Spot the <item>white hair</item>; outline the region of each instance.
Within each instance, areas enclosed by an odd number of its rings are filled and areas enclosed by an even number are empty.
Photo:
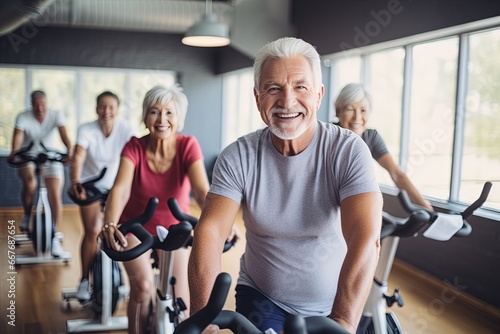
[[[335,109],[336,113],[341,112],[347,105],[361,101],[362,99],[366,99],[368,101],[370,109],[373,109],[372,102],[372,98],[369,92],[365,89],[363,85],[359,84],[352,83],[346,85],[341,91],[338,96],[334,104]]]
[[[145,124],[145,122],[148,110],[158,102],[164,105],[172,101],[176,104],[176,109],[178,120],[178,131],[182,131],[184,125],[187,112],[188,102],[186,95],[182,92],[183,90],[178,83],[168,88],[159,85],[154,87],[147,92],[144,98],[143,104],[143,108],[142,119]]]
[[[310,64],[313,72],[313,77],[315,88],[321,87],[322,83],[322,77],[320,56],[314,47],[301,39],[290,37],[284,37],[267,44],[261,48],[256,57],[254,63],[254,87],[257,92],[259,89],[260,79],[263,65],[268,59],[275,58],[286,58],[298,56],[304,56]]]

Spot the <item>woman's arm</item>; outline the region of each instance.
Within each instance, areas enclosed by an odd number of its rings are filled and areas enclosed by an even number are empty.
[[[407,176],[399,167],[394,161],[391,155],[388,153],[381,156],[377,161],[382,167],[388,171],[393,181],[399,189],[403,189],[407,192],[409,196],[411,201],[415,204],[425,207],[429,210],[434,211],[433,207],[422,197],[416,188],[412,183]]]
[[[76,145],[74,151],[73,159],[70,162],[70,181],[71,183],[68,190],[68,194],[74,197],[84,200],[86,199],[86,195],[84,194],[85,190],[80,186],[81,182],[80,181],[83,165],[86,158],[87,150],[80,145]]]
[[[116,226],[123,211],[130,197],[135,167],[131,160],[125,157],[121,157],[119,168],[114,184],[108,196],[105,208],[104,221],[105,226],[108,225],[109,227],[103,229],[103,234],[109,246],[116,250],[120,250],[121,246],[126,247],[127,243],[125,237],[121,233]],[[119,242],[114,241],[115,236]],[[114,242],[109,242],[113,240]]]
[[[209,184],[207,175],[203,160],[197,160],[189,167],[188,171],[188,175],[191,185],[191,191],[194,198],[198,204],[200,208],[203,208],[204,201],[209,189]]]

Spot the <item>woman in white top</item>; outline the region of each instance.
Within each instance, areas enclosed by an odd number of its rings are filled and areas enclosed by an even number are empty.
[[[96,111],[98,116],[97,120],[84,124],[79,127],[73,159],[70,168],[71,185],[68,190],[68,195],[81,200],[86,200],[85,190],[81,187],[81,183],[100,174],[103,168],[107,168],[104,177],[95,184],[100,191],[105,192],[112,188],[119,166],[121,152],[124,146],[134,134],[128,122],[116,117],[119,105],[119,99],[114,93],[107,91],[100,94],[97,98],[97,104]],[[84,233],[81,245],[81,264],[82,276],[76,296],[81,301],[90,299],[88,277],[91,264],[97,252],[97,239],[102,227],[102,220],[101,203],[98,201],[85,206],[80,206],[80,213],[84,228]]]

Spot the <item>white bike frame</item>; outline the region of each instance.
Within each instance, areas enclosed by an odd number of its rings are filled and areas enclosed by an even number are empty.
[[[388,279],[392,268],[400,237],[394,236],[388,236],[382,240],[379,261],[375,273],[375,278],[363,311],[363,316],[372,318],[374,331],[375,334],[387,334],[387,320],[386,316],[387,310],[387,302],[384,296],[387,296],[388,286]]]

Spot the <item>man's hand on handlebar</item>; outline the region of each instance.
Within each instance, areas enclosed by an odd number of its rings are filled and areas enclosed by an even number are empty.
[[[114,223],[105,223],[102,229],[101,238],[106,242],[107,246],[117,251],[120,251],[128,245],[127,241],[124,235],[122,234]]]

